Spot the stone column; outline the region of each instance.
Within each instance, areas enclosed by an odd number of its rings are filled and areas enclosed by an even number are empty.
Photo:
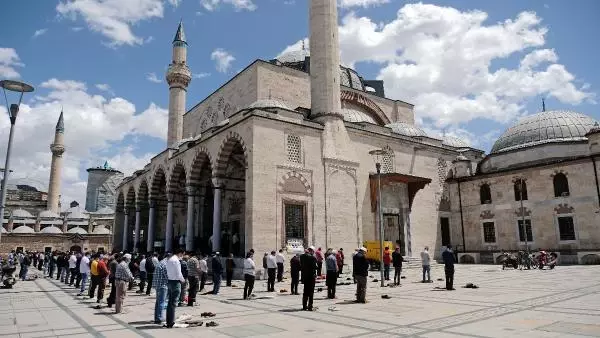
[[[222,189],[221,182],[216,179],[213,179],[214,191],[213,216],[212,246],[212,252],[220,251],[221,221],[221,197]]]
[[[173,227],[173,195],[169,194],[167,198],[168,198],[167,213],[166,227],[165,242],[165,251],[167,252],[171,252],[172,250],[173,234],[174,230]]]
[[[123,231],[122,246],[122,250],[124,253],[127,249],[128,237],[129,233],[128,228],[128,218],[129,210],[125,206],[124,212]]]
[[[186,251],[193,251],[194,249],[193,245],[194,239],[194,196],[196,191],[196,187],[191,186],[186,187],[187,197],[187,209],[186,228],[186,232],[185,243]]]
[[[63,217],[62,232],[66,234],[68,230],[68,221],[66,216]]]
[[[198,236],[203,238],[204,234],[204,216],[205,208],[204,204],[205,202],[205,198],[204,194],[206,188],[200,188],[199,192],[200,194],[197,199],[198,213],[197,211],[198,225]]]
[[[136,205],[135,212],[135,223],[134,246],[133,248],[134,252],[139,252],[140,232],[141,213],[141,209],[139,203]]]
[[[154,239],[155,217],[155,213],[156,201],[154,200],[150,200],[149,203],[149,218],[147,234],[147,252],[150,253],[154,251]]]

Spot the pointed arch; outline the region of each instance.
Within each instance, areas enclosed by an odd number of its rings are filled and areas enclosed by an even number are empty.
[[[218,178],[226,175],[226,170],[230,161],[234,161],[245,169],[247,168],[247,148],[241,136],[234,132],[230,132],[221,145],[216,164],[215,174]]]
[[[187,177],[185,165],[182,160],[177,160],[173,166],[168,179],[167,190],[169,194],[176,193],[181,193],[181,188],[185,189],[186,183],[186,177]]]
[[[127,193],[125,199],[125,206],[128,208],[135,206],[136,198],[136,192],[134,187],[132,186],[130,186],[127,191]]]
[[[123,191],[121,189],[118,194],[115,206],[115,212],[122,212],[124,208],[125,200],[125,195]]]
[[[148,202],[149,198],[149,187],[146,179],[144,177],[140,183],[138,187],[137,196],[136,194],[138,204],[140,203],[145,204]]]
[[[568,180],[565,174],[561,172],[559,172],[554,175],[553,180],[554,191],[555,197],[565,197],[570,195],[569,185]]]
[[[211,179],[213,170],[212,159],[207,149],[202,146],[197,152],[188,171],[188,185],[199,186],[203,182]]]
[[[150,185],[149,194],[149,198],[157,198],[162,195],[166,194],[167,178],[166,171],[162,166],[158,166],[158,168],[154,171]]]

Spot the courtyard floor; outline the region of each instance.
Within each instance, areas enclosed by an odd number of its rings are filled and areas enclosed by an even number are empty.
[[[315,292],[315,312],[301,312],[301,296],[264,292],[267,283],[258,280],[255,286],[256,300],[242,301],[243,282],[234,280],[234,288],[222,287],[220,296],[202,295],[196,308],[178,307],[177,316],[185,313],[199,319],[202,312],[214,312],[217,316],[204,322],[214,320],[220,326],[165,329],[151,323],[153,316],[154,297],[129,293],[125,302],[126,313],[117,315],[109,308],[94,309],[96,302],[85,297],[76,297],[77,290],[52,280],[42,279],[17,283],[14,289],[0,289],[0,337],[170,337],[176,336],[205,337],[298,337],[308,335],[318,337],[402,337],[579,337],[600,336],[600,266],[560,266],[551,271],[537,271],[501,270],[500,266],[480,265],[456,265],[456,291],[439,290],[445,283],[436,279],[443,277],[443,267],[433,267],[432,274],[435,283],[426,284],[420,283],[420,268],[406,268],[402,286],[394,288],[381,288],[369,278],[366,304],[353,304],[355,285],[338,286],[337,300],[327,300],[325,287],[322,292]],[[462,288],[468,281],[477,284],[478,289]],[[276,290],[283,288],[289,290],[289,283],[276,284]],[[382,294],[388,294],[392,299],[381,299]],[[372,272],[373,277],[378,278],[378,272]],[[340,280],[346,283],[347,274]]]

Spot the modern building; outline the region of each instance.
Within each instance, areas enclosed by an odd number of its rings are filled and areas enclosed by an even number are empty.
[[[89,212],[94,212],[100,209],[106,208],[115,209],[116,193],[116,188],[124,178],[124,174],[118,170],[111,168],[106,161],[103,166],[87,169],[88,175],[85,210]]]

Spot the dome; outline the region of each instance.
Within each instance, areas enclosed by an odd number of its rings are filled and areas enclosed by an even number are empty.
[[[3,226],[1,229],[1,233],[3,234],[7,233],[7,231]]]
[[[277,60],[283,63],[289,63],[302,62],[307,58],[305,57],[310,57],[310,53],[309,50],[305,49],[299,49],[301,50],[296,50],[287,52],[277,57]]]
[[[89,215],[82,210],[79,206],[75,206],[77,207],[72,207],[66,210],[65,213],[67,214],[67,218],[70,219],[88,219]]]
[[[13,229],[12,233],[23,234],[29,233],[33,233],[35,232],[33,228],[30,227],[25,225],[22,225]]]
[[[114,214],[115,212],[114,210],[108,207],[104,207],[92,213],[102,215],[107,215]]]
[[[52,225],[53,226],[49,226],[42,229],[41,230],[40,232],[42,233],[49,234],[61,234],[62,232],[62,230],[61,229],[57,227]]]
[[[406,136],[413,137],[423,137],[427,135],[424,130],[412,124],[407,123],[403,122],[395,122],[390,124],[386,125],[386,127],[391,128],[394,133]]]
[[[580,113],[569,111],[547,111],[528,116],[520,120],[513,126],[509,128],[501,135],[492,148],[492,153],[496,153],[506,151],[550,143],[580,141],[584,141],[588,139],[584,136],[594,127],[596,121],[590,117]]]
[[[84,229],[78,226],[73,228],[72,228],[67,231],[67,233],[73,233],[84,234],[88,234],[88,232]]]
[[[448,146],[456,148],[466,148],[470,147],[468,143],[461,139],[457,137],[451,136],[444,136],[442,140],[442,144],[446,146]]]
[[[45,210],[41,212],[40,211],[39,217],[44,218],[60,218],[60,216],[52,211],[50,210]]]
[[[33,218],[32,214],[27,211],[23,209],[17,209],[12,211],[12,217],[15,218]]]
[[[365,122],[373,124],[377,124],[373,118],[374,117],[372,117],[366,113],[361,111],[354,108],[342,108],[341,112],[343,116],[344,121],[356,123]]]
[[[110,234],[110,230],[106,228],[107,227],[100,225],[102,226],[96,226],[93,231],[92,233],[95,234]]]
[[[281,108],[289,110],[291,109],[284,103],[278,100],[272,99],[260,99],[262,100],[258,100],[251,104],[247,107],[248,109],[263,108]]]

